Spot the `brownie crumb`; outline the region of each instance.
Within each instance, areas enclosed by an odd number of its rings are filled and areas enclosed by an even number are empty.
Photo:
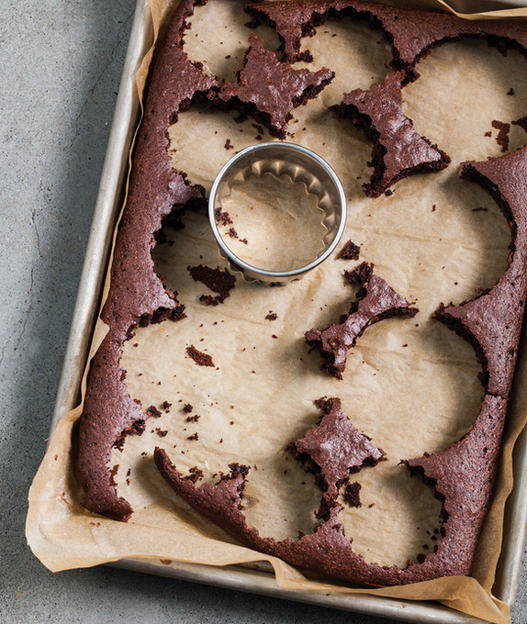
[[[170,407],[172,406],[172,403],[168,402],[169,401],[164,401],[163,404],[163,409],[168,412]]]
[[[187,413],[191,413],[193,410],[193,406],[190,404],[185,404],[183,408],[183,412]]]
[[[212,357],[208,354],[201,352],[194,347],[194,344],[186,348],[186,352],[189,357],[194,360],[194,362],[200,366],[213,367],[215,366]]]
[[[151,405],[147,410],[147,415],[152,416],[159,417],[162,415],[161,413],[155,406]]]
[[[197,414],[187,417],[186,421],[189,422],[196,422],[199,420],[200,416],[199,414]]]
[[[277,319],[278,318],[277,314],[272,311],[269,311],[269,315],[268,313],[265,317],[266,320],[273,321]]]
[[[511,87],[507,93],[506,94],[506,95],[513,96],[514,94],[515,93],[513,88]]]
[[[340,259],[358,260],[360,251],[360,247],[355,244],[350,240],[349,240],[344,247],[337,257]]]
[[[509,143],[509,139],[508,135],[510,130],[510,123],[502,122],[494,119],[491,123],[492,127],[498,130],[498,136],[496,137],[496,141],[501,148],[502,153],[508,150]]]
[[[225,226],[228,225],[232,224],[233,222],[228,212],[222,212],[220,208],[215,211],[215,218],[218,223]]]
[[[198,440],[198,434],[197,432],[192,435],[187,437],[188,440]]]
[[[191,480],[195,484],[198,480],[203,478],[203,471],[196,466],[195,466],[189,469],[189,475],[184,478],[187,480]]]
[[[218,305],[222,302],[220,297],[219,296],[213,297],[210,295],[201,295],[199,300],[206,305],[210,306],[214,306],[213,307]]]
[[[234,147],[231,143],[230,139],[227,139],[225,144],[224,146],[226,150],[230,150],[235,148]]]
[[[160,437],[164,437],[168,434],[168,430],[163,430],[160,428],[156,428],[156,432]]]
[[[117,475],[119,468],[119,464],[115,464],[109,471],[110,475],[110,483],[111,481],[112,485],[117,486],[117,482],[116,484],[114,477]]]
[[[361,483],[356,482],[352,483],[347,483],[344,493],[344,498],[347,503],[352,507],[360,508],[362,505],[360,498]]]

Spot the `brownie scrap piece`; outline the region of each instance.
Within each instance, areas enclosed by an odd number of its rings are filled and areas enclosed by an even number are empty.
[[[416,132],[411,121],[404,112],[401,88],[403,72],[395,72],[387,76],[384,83],[373,84],[367,91],[357,89],[344,95],[341,104],[329,108],[341,118],[348,118],[357,126],[363,129],[367,138],[373,143],[373,147],[370,165],[374,170],[370,182],[363,185],[365,194],[369,197],[378,197],[397,181],[414,174],[442,170],[450,163],[450,157]]]
[[[508,269],[490,290],[478,293],[475,298],[457,305],[440,305],[434,316],[452,329],[472,345],[482,366],[481,382],[487,388],[479,415],[467,433],[461,440],[442,452],[404,461],[411,472],[421,474],[426,482],[433,483],[438,497],[444,501],[443,537],[438,543],[436,554],[427,557],[425,565],[431,565],[436,558],[447,562],[449,556],[465,563],[466,568],[470,571],[475,549],[491,499],[519,343],[527,293],[527,274],[525,270],[527,258],[527,148],[481,162],[471,161],[462,163],[462,177],[473,180],[489,193],[501,209],[511,228],[512,238]]]
[[[320,347],[324,361],[322,369],[340,379],[345,368],[348,350],[354,346],[357,340],[369,326],[376,322],[390,317],[403,315],[413,317],[417,314],[418,309],[412,307],[406,299],[394,291],[384,280],[373,273],[373,265],[365,262],[353,271],[345,273],[351,284],[360,284],[361,288],[352,302],[348,316],[339,324],[332,323],[324,330],[310,329],[305,335],[306,342],[311,346]]]
[[[275,54],[264,47],[263,41],[252,32],[248,40],[251,46],[246,54],[243,69],[234,71],[235,82],[226,82],[219,91],[218,98],[225,103],[232,100],[242,113],[252,115],[255,120],[265,125],[271,135],[280,139],[285,139],[287,123],[292,117],[291,110],[305,103],[316,96],[334,78],[334,72],[324,67],[315,73],[303,68],[299,70],[293,69],[289,63],[278,61]]]
[[[226,298],[230,296],[230,290],[235,286],[236,278],[226,269],[222,270],[218,267],[214,269],[200,264],[197,266],[188,266],[187,269],[194,281],[198,281],[206,285],[209,289],[218,294],[218,296],[209,301],[209,296],[202,296],[202,300],[209,305],[218,305],[211,302],[223,303]]]
[[[303,438],[290,444],[287,449],[294,457],[304,463],[307,470],[317,475],[317,484],[324,492],[321,505],[315,516],[327,521],[330,516],[330,510],[338,505],[337,499],[341,485],[348,483],[350,473],[357,472],[365,465],[373,466],[386,458],[383,450],[375,447],[368,437],[360,433],[352,424],[342,409],[340,398],[324,398],[315,401],[316,406],[324,411],[324,415],[318,425],[309,429]]]
[[[250,470],[248,466],[233,463],[229,464],[230,472],[226,474],[220,473],[220,479],[214,484],[206,482],[199,486],[195,485],[194,473],[188,476],[183,476],[172,462],[164,449],[157,446],[154,450],[154,461],[159,471],[167,483],[183,498],[204,515],[227,531],[227,524],[225,520],[231,506],[237,511],[241,509],[242,500],[246,477]]]
[[[336,2],[329,3],[308,1],[294,3],[271,1],[247,3],[245,9],[255,20],[249,24],[252,28],[259,23],[263,23],[275,29],[281,42],[280,48],[283,53],[284,60],[292,63],[302,60],[309,62],[312,58],[310,53],[305,54],[299,53],[301,41],[303,37],[315,35],[315,25],[321,24],[327,17],[328,11],[336,10],[332,7],[342,3]]]

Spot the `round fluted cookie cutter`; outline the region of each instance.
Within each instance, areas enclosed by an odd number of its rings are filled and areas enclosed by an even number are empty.
[[[314,152],[302,146],[290,143],[278,142],[268,142],[250,146],[237,154],[225,164],[218,174],[213,184],[209,199],[209,221],[221,254],[234,270],[241,271],[246,279],[277,283],[285,283],[302,277],[326,260],[336,248],[344,230],[346,219],[346,200],[342,184],[329,164]],[[325,213],[322,222],[326,232],[323,238],[323,247],[310,262],[289,270],[269,270],[247,263],[227,245],[218,227],[218,218],[222,212],[222,202],[231,195],[233,186],[242,185],[251,177],[260,178],[266,173],[270,173],[277,178],[286,175],[295,183],[300,182],[304,183],[308,194],[314,194],[318,199],[317,206]]]

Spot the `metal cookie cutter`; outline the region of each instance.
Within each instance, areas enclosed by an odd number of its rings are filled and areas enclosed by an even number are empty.
[[[326,260],[335,249],[343,233],[346,220],[346,199],[342,185],[334,171],[320,156],[308,149],[297,144],[278,142],[268,142],[251,146],[241,151],[225,164],[218,174],[213,184],[209,199],[209,218],[212,230],[221,254],[229,263],[234,270],[238,270],[250,281],[256,280],[264,282],[285,283],[302,277]],[[296,268],[282,271],[267,270],[246,262],[227,245],[218,227],[217,217],[222,212],[222,202],[229,197],[234,186],[242,185],[251,177],[260,178],[268,172],[277,178],[284,175],[290,177],[293,183],[300,182],[305,184],[307,193],[315,195],[318,199],[317,206],[325,213],[322,222],[326,232],[323,238],[323,247],[311,261]]]

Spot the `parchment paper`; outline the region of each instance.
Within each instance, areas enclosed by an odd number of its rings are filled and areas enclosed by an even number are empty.
[[[331,67],[337,76],[316,100],[294,111],[287,139],[312,148],[335,168],[349,199],[347,228],[342,243],[351,240],[361,248],[359,261],[374,262],[376,273],[421,310],[414,319],[390,319],[368,328],[349,355],[343,381],[320,371],[320,355],[307,347],[303,334],[312,327],[322,329],[348,310],[354,292],[342,275],[359,263],[333,257],[304,279],[278,288],[245,282],[239,273],[230,296],[217,306],[204,306],[199,296],[216,294],[190,277],[188,266],[226,267],[212,238],[205,213],[189,212],[183,217],[184,229],[164,228],[168,239],[153,250],[158,272],[186,307],[187,319],[141,328],[125,346],[121,364],[131,396],[163,413],[149,419],[143,436],[127,437],[123,451],[115,450],[111,462],[119,492],[136,510],[129,524],[118,523],[85,512],[71,465],[71,432],[81,407],[62,419],[31,489],[27,533],[33,552],[53,571],[133,557],[223,565],[269,560],[281,586],[313,591],[366,592],[310,579],[283,563],[241,547],[179,499],[161,478],[151,459],[154,446],[163,446],[182,473],[196,466],[211,480],[235,461],[251,466],[245,498],[246,519],[264,535],[281,539],[312,531],[321,494],[310,475],[284,449],[318,422],[320,413],[312,402],[322,396],[339,397],[352,423],[387,453],[388,460],[351,478],[361,484],[361,508],[346,507],[341,514],[355,550],[369,561],[404,567],[406,560],[432,550],[439,531],[441,507],[430,488],[409,474],[399,461],[439,451],[461,438],[479,413],[483,390],[476,377],[480,369],[471,346],[430,316],[440,303],[458,303],[473,296],[477,287],[490,287],[505,270],[511,234],[504,218],[489,196],[473,183],[459,180],[460,162],[502,154],[493,120],[509,123],[526,115],[525,59],[513,50],[504,57],[483,42],[469,41],[439,47],[417,67],[421,77],[403,90],[406,111],[416,129],[453,158],[444,172],[411,177],[394,185],[393,195],[367,200],[360,186],[370,178],[371,146],[350,123],[337,121],[325,110],[353,88],[365,88],[385,78],[392,53],[379,32],[346,20],[320,26],[316,36],[302,41],[315,59],[308,68]],[[472,578],[451,577],[405,587],[371,590],[374,594],[420,600],[438,600],[451,607],[496,623],[509,622],[508,607],[490,595],[500,549],[504,502],[511,488],[511,448],[526,419],[524,358],[520,358],[495,498],[480,542]],[[218,170],[237,150],[270,137],[250,120],[238,123],[235,113],[211,112],[196,104],[169,130],[175,167],[208,191]],[[186,37],[186,51],[208,71],[226,79],[241,65],[249,32],[233,1],[198,7]],[[232,244],[240,253],[263,233],[249,225]],[[157,34],[170,13],[170,3],[152,2]],[[215,366],[198,366],[186,353],[190,345],[211,356]],[[511,125],[509,150],[523,146],[527,135],[519,125]],[[276,49],[278,41],[270,29],[258,28],[269,49]],[[105,326],[99,322],[92,350],[98,345]],[[148,61],[137,79],[141,91]]]

